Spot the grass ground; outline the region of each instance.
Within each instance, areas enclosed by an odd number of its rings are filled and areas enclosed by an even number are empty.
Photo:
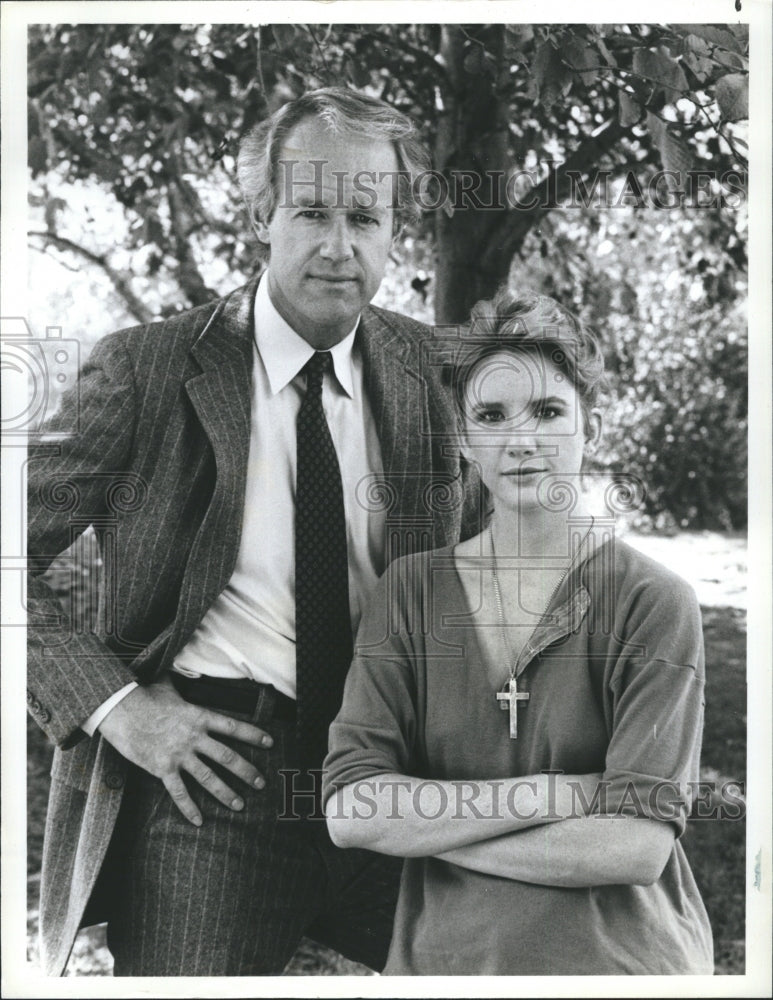
[[[712,534],[684,535],[669,539],[656,536],[627,536],[629,541],[673,567],[695,585],[703,610],[707,670],[706,715],[702,756],[702,778],[719,785],[726,780],[744,782],[746,773],[746,696],[745,555],[744,540]],[[735,975],[744,972],[745,902],[745,824],[742,819],[692,819],[683,842],[709,914],[714,936],[717,974]],[[37,961],[37,902],[42,841],[52,749],[31,719],[28,723],[28,874],[29,896],[28,921],[28,958],[34,966]],[[369,971],[306,939],[285,971],[285,975],[363,975]],[[70,975],[109,975],[113,967],[104,940],[104,927],[81,930],[69,970]]]

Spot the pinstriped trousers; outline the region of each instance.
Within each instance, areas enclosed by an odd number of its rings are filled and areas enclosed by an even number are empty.
[[[204,976],[280,974],[304,934],[378,971],[387,959],[402,860],[333,846],[322,819],[293,820],[280,770],[297,768],[295,723],[272,719],[273,691],[264,691],[253,716],[230,713],[264,728],[274,737],[274,746],[266,751],[233,741],[229,744],[264,773],[267,783],[263,790],[250,789],[232,775],[218,772],[244,798],[244,809],[237,813],[223,806],[197,785],[189,786],[205,821],[198,829],[182,817],[161,782],[140,769],[133,768],[100,882],[111,901],[108,923],[108,945],[115,959],[115,975]]]

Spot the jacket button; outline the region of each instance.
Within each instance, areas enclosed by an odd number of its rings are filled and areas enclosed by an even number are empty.
[[[122,787],[124,783],[124,779],[120,774],[114,773],[109,773],[105,779],[105,783],[109,789],[117,790]]]
[[[48,710],[41,709],[39,718],[42,722],[47,723],[51,721],[51,716]]]

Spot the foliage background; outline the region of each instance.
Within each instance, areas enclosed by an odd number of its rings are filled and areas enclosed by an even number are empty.
[[[610,377],[606,436],[597,463],[605,473],[632,472],[647,486],[635,527],[669,535],[681,554],[684,529],[718,530],[735,543],[746,524],[746,210],[745,197],[748,35],[743,26],[622,24],[598,25],[94,25],[34,25],[29,32],[28,84],[31,326],[39,337],[53,323],[79,342],[81,362],[98,338],[111,330],[189,307],[237,287],[259,266],[235,179],[234,155],[239,134],[285,101],[311,87],[344,83],[384,98],[415,117],[440,172],[529,171],[532,180],[518,191],[539,194],[544,203],[534,208],[430,211],[396,248],[376,302],[431,322],[458,323],[503,280],[555,296],[595,328],[604,343]],[[745,660],[743,611],[729,606],[704,609],[711,689],[704,761],[708,774],[743,779],[745,764]],[[687,844],[715,929],[719,972],[743,970],[744,824],[691,824]],[[49,750],[35,728],[30,731],[30,862],[34,898]],[[52,571],[60,592],[90,606],[97,559],[86,538],[80,554],[66,556]],[[679,197],[680,184],[663,180],[653,200],[650,186],[661,171],[701,170],[712,172],[703,198]],[[333,956],[301,954],[301,971],[350,972]],[[84,970],[105,972],[90,943]]]
[[[646,484],[645,515],[661,528],[743,528],[746,516],[746,270],[745,137],[748,111],[748,28],[743,25],[291,25],[33,25],[29,37],[29,145],[32,248],[61,262],[59,282],[48,271],[37,313],[48,324],[52,314],[87,347],[108,329],[184,308],[235,288],[259,265],[236,184],[234,157],[239,134],[281,104],[310,87],[343,83],[382,97],[414,116],[442,174],[520,173],[521,206],[453,210],[454,198],[426,216],[396,251],[379,301],[431,321],[463,323],[473,302],[490,295],[503,280],[555,295],[602,335],[611,375],[610,427],[600,465],[634,473]],[[95,317],[88,298],[74,291],[73,269],[100,283],[109,305]],[[707,170],[701,194],[688,173]]]

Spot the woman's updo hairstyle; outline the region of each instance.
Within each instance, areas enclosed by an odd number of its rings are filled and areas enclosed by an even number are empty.
[[[606,383],[603,353],[597,337],[568,310],[552,298],[532,293],[517,294],[504,285],[491,300],[481,300],[473,307],[469,323],[462,335],[463,344],[450,368],[450,373],[458,419],[463,425],[466,409],[465,404],[469,380],[475,367],[487,357],[503,351],[539,353],[567,377],[577,390],[587,433],[589,415]]]

